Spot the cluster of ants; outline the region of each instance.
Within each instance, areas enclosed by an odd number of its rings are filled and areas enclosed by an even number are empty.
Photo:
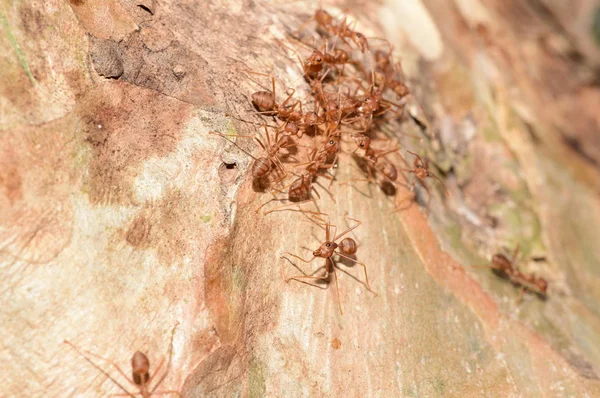
[[[439,181],[445,193],[449,194],[442,180],[429,170],[429,163],[414,152],[405,151],[414,157],[413,166],[399,153],[401,148],[395,145],[386,149],[376,149],[372,145],[378,126],[390,116],[402,119],[409,90],[405,83],[400,63],[392,60],[393,47],[387,42],[387,50],[372,50],[366,37],[344,18],[335,18],[322,8],[289,39],[310,51],[310,55],[303,57],[292,49],[299,63],[302,77],[309,88],[306,97],[300,100],[294,98],[297,89],[287,90],[284,100],[279,103],[276,92],[275,77],[263,73],[246,71],[251,74],[271,77],[271,90],[256,91],[250,97],[257,114],[271,118],[275,124],[259,123],[265,130],[265,141],[254,135],[229,135],[213,132],[234,144],[254,160],[250,171],[256,187],[269,186],[273,195],[284,194],[288,197],[272,199],[258,209],[274,200],[283,200],[290,203],[267,210],[264,215],[276,211],[295,211],[300,212],[325,231],[325,239],[308,260],[289,252],[287,254],[306,263],[322,257],[326,263],[311,275],[292,276],[285,281],[329,281],[330,275],[334,277],[340,313],[343,313],[337,279],[334,256],[363,266],[367,290],[376,294],[370,287],[366,265],[354,259],[358,246],[355,240],[345,236],[362,223],[346,214],[345,218],[355,224],[338,234],[326,213],[302,209],[300,205],[308,202],[315,203],[321,197],[314,185],[323,187],[336,202],[330,190],[319,183],[318,178],[335,179],[330,170],[337,168],[342,141],[354,142],[355,147],[353,153],[361,169],[366,175],[365,181],[378,184],[387,194],[386,185],[394,195],[398,184],[409,189],[409,195],[396,201],[395,210],[401,210],[400,204],[416,198],[415,189],[418,183],[429,195],[427,207],[432,195],[424,180],[431,177]],[[83,351],[69,341],[64,341],[122,390],[125,396],[180,395],[177,391],[156,391],[166,376],[166,372],[151,389],[151,383],[165,361],[160,363],[152,377],[149,372],[149,359],[139,351],[132,356],[132,380],[114,362],[105,360],[132,384],[139,388],[139,393],[133,395],[89,357],[104,359],[92,353]],[[516,268],[517,249],[511,259],[502,254],[494,254],[491,265],[479,266],[490,268],[521,287],[521,295],[525,289],[545,297],[548,284],[543,278],[525,274]],[[265,153],[257,158],[233,141],[232,137],[253,138]],[[299,174],[283,165],[302,147],[309,147],[305,162],[295,162],[294,170],[301,168]],[[311,44],[299,36],[311,21],[316,21],[317,28]],[[386,157],[392,153],[396,154],[406,167],[398,167]],[[172,335],[167,370],[170,366],[172,351]],[[414,175],[412,182],[403,172]],[[294,177],[290,183],[284,184],[290,175]],[[303,137],[310,145],[301,145]],[[324,268],[325,272],[320,275],[316,273]],[[281,43],[283,49],[290,49]]]
[[[361,224],[358,220],[345,216],[355,224],[339,234],[326,213],[304,209],[299,206],[308,202],[315,203],[321,197],[315,185],[324,189],[335,203],[335,199],[329,188],[336,177],[331,173],[338,165],[343,142],[353,142],[355,146],[353,153],[361,170],[366,174],[365,181],[378,183],[384,190],[395,194],[397,183],[409,188],[412,194],[399,201],[398,205],[414,196],[414,188],[417,183],[429,192],[425,179],[431,177],[443,182],[439,177],[429,171],[428,164],[418,154],[407,151],[415,157],[413,168],[399,153],[400,147],[396,145],[385,149],[377,149],[372,144],[375,138],[375,132],[386,116],[402,117],[405,106],[404,99],[411,93],[405,83],[400,65],[392,59],[393,47],[386,41],[388,48],[371,51],[368,39],[344,19],[335,18],[322,8],[294,34],[290,35],[290,42],[309,50],[305,57],[292,48],[294,64],[297,60],[307,93],[302,100],[294,97],[299,90],[292,88],[285,91],[285,97],[281,100],[277,97],[276,78],[268,74],[246,70],[246,74],[270,77],[270,90],[257,91],[251,94],[252,113],[272,119],[269,123],[261,119],[260,124],[227,114],[239,120],[261,126],[264,130],[264,139],[251,135],[228,135],[216,132],[210,132],[226,139],[254,159],[251,172],[255,187],[269,187],[275,197],[262,205],[257,211],[273,201],[284,201],[289,203],[266,210],[264,214],[279,211],[296,211],[304,214],[325,231],[325,240],[309,260],[288,252],[292,257],[307,263],[317,258],[323,258],[326,264],[311,275],[301,275],[288,278],[303,281],[328,281],[332,273],[335,280],[340,312],[343,313],[335,269],[334,255],[363,267],[367,289],[375,294],[369,285],[366,265],[356,260],[357,243],[350,236],[338,241]],[[264,152],[261,156],[256,157],[238,145],[234,138],[253,138]],[[306,26],[314,20],[318,30],[312,38],[312,43],[302,36]],[[307,148],[304,161],[295,160],[293,167],[285,166],[301,148]],[[395,152],[405,164],[406,168],[399,168],[386,157]],[[404,182],[399,181],[400,172],[412,173],[415,177],[411,183],[404,175]],[[281,48],[288,53],[291,47],[280,41]],[[319,180],[324,178],[331,182],[326,189]],[[323,267],[326,271],[321,275],[316,275]]]
[[[280,46],[297,65],[307,94],[301,100],[295,97],[301,88],[288,88],[282,101],[277,96],[275,77],[266,73],[246,71],[248,75],[270,76],[271,88],[251,93],[252,114],[272,119],[256,123],[228,114],[239,120],[263,126],[265,135],[264,141],[253,135],[228,135],[211,131],[232,143],[254,159],[251,172],[255,187],[269,187],[275,197],[262,205],[259,210],[272,201],[284,201],[289,203],[266,210],[264,215],[276,211],[295,211],[303,213],[325,231],[325,240],[308,261],[287,251],[290,256],[307,263],[322,257],[326,263],[315,272],[286,279],[327,283],[332,273],[335,281],[339,307],[342,313],[334,256],[360,265],[364,268],[366,288],[373,293],[369,283],[366,265],[353,258],[357,250],[357,242],[347,236],[338,245],[337,241],[360,225],[360,221],[345,216],[355,224],[339,234],[331,233],[335,225],[330,224],[328,214],[317,211],[309,211],[300,207],[302,203],[316,202],[320,195],[315,186],[323,188],[335,203],[335,199],[329,189],[336,177],[330,172],[337,168],[343,143],[350,142],[354,147],[352,154],[365,177],[359,180],[377,184],[386,194],[395,195],[400,184],[410,193],[402,198],[396,198],[394,211],[404,209],[400,206],[407,201],[416,199],[416,185],[422,188],[428,193],[427,210],[432,195],[425,181],[429,178],[437,179],[447,196],[449,193],[440,177],[430,171],[428,161],[415,152],[405,151],[414,158],[412,166],[400,153],[401,147],[394,143],[380,149],[373,147],[382,123],[389,122],[391,118],[404,119],[407,97],[412,94],[405,82],[400,62],[393,60],[393,48],[387,40],[376,38],[368,39],[343,17],[334,17],[323,9],[318,9],[313,16],[294,33],[289,35],[289,44],[279,41]],[[492,267],[515,283],[529,290],[545,295],[547,284],[543,279],[520,272],[506,259],[502,267],[497,266],[500,254],[495,256]],[[233,141],[233,137],[254,138],[263,151],[263,155],[256,157]],[[304,162],[292,158],[302,148],[308,148]],[[314,21],[317,29],[306,35],[306,26]],[[404,164],[400,167],[389,159],[392,153]],[[384,42],[384,48],[373,48],[373,42],[379,40]],[[329,180],[329,187],[321,186],[321,178]],[[324,274],[316,275],[324,267]]]

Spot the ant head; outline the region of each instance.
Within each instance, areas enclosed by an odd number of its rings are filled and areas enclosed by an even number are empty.
[[[324,147],[326,152],[330,153],[334,153],[337,152],[338,147],[339,143],[339,138],[331,138],[325,143]]]
[[[361,52],[363,52],[364,53],[367,48],[368,50],[368,44],[367,40],[362,33],[358,32],[353,32],[352,36],[351,37],[352,41],[360,48]]]
[[[315,65],[322,64],[324,59],[324,55],[320,52],[321,51],[315,50],[311,55],[308,60],[308,63],[312,65]]]
[[[365,149],[365,150],[369,148],[371,140],[368,136],[361,134],[354,136],[353,138],[356,143],[361,149]]]
[[[328,241],[321,244],[321,245],[318,249],[313,252],[313,256],[318,257],[328,258],[332,256],[334,252],[335,248],[336,250],[338,246],[335,242]]]

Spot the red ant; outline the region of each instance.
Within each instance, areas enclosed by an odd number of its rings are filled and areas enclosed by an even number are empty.
[[[338,244],[337,241],[345,235],[356,228],[361,225],[361,221],[345,216],[350,220],[357,223],[341,233],[336,235],[332,239],[331,227],[336,227],[327,221],[325,225],[325,240],[317,249],[313,251],[313,256],[310,260],[306,260],[301,257],[289,252],[285,253],[306,263],[310,263],[317,258],[325,258],[325,274],[322,276],[306,275],[293,276],[286,279],[286,283],[292,280],[321,280],[328,281],[330,274],[334,275],[340,313],[343,314],[337,276],[335,272],[336,264],[332,257],[336,254],[342,258],[362,266],[364,270],[367,289],[374,294],[377,295],[371,288],[369,283],[367,269],[365,264],[355,260],[349,256],[354,255],[357,250],[357,245],[355,240],[349,237],[345,238]],[[322,228],[322,224],[317,224]]]
[[[316,21],[319,27],[329,34],[338,37],[348,45],[347,39],[351,39],[363,53],[368,49],[368,42],[362,33],[350,29],[350,25],[346,23],[346,17],[339,23],[336,24],[333,17],[326,11],[320,8],[316,11],[314,16],[312,17],[299,28],[298,32],[302,31],[304,27],[312,20]]]
[[[403,98],[411,92],[406,85],[398,78],[396,78],[397,72],[397,67],[399,70],[400,78],[402,78],[403,74],[400,63],[393,63],[392,56],[393,48],[388,41],[389,49],[387,53],[381,50],[375,51],[374,55],[376,67],[382,74],[382,85],[392,90],[399,98]],[[374,80],[374,75],[372,74],[371,78]],[[375,84],[375,80],[370,83]],[[365,76],[368,80],[370,77]]]
[[[389,150],[376,151],[370,146],[371,142],[371,138],[363,134],[354,134],[353,138],[357,145],[355,152],[359,148],[364,150],[363,158],[367,161],[368,182],[372,182],[374,175],[374,171],[379,171],[388,180],[393,184],[397,180],[398,174],[398,170],[392,163],[388,162],[379,163],[379,159],[388,155],[401,149],[400,146]]]
[[[373,80],[367,94],[360,97],[358,97],[359,105],[356,109],[357,116],[348,122],[358,122],[361,127],[361,131],[368,131],[372,124],[373,118],[380,116],[388,112],[393,106],[400,110],[404,108],[404,105],[393,102],[383,98],[383,93],[385,89],[385,81],[382,86],[376,87],[374,81],[374,73],[372,72]],[[362,86],[362,83],[358,83]]]
[[[296,145],[295,143],[289,141],[289,135],[285,134],[280,135],[278,130],[276,131],[273,144],[271,141],[268,129],[266,123],[264,125],[266,136],[266,144],[261,141],[258,137],[239,135],[229,135],[232,136],[250,138],[254,138],[259,144],[265,152],[265,156],[257,158],[242,148],[235,142],[228,138],[230,136],[217,132],[211,131],[208,133],[218,135],[232,143],[249,156],[253,158],[254,162],[252,166],[251,172],[253,179],[260,179],[267,176],[272,170],[276,169],[280,171],[282,176],[279,181],[283,180],[288,175],[278,156],[281,149],[292,147]]]
[[[333,181],[334,177],[328,174],[323,174],[321,171],[334,167],[336,163],[326,163],[329,152],[325,150],[318,151],[314,149],[311,154],[308,162],[296,166],[305,166],[305,170],[291,184],[287,186],[288,190],[288,200],[293,202],[295,205],[315,200],[309,198],[313,191],[320,200],[320,195],[313,185],[317,176],[326,177]],[[280,211],[284,209],[289,210],[289,204],[285,204],[264,212],[265,215],[276,211]],[[264,206],[273,201],[286,200],[284,199],[271,199],[263,204],[256,210],[257,212]],[[336,202],[328,188],[327,191],[334,202]]]
[[[287,105],[292,98],[295,92],[295,89],[291,89],[291,93],[286,97],[282,103],[278,104],[276,98],[275,77],[271,76],[272,87],[272,91],[260,91],[254,92],[251,96],[253,105],[258,109],[259,113],[271,116],[275,116],[282,120],[287,120],[295,114],[294,109],[301,101],[297,101],[292,105]],[[269,76],[269,75],[257,72],[249,71],[245,72],[265,76]]]
[[[167,376],[171,364],[174,335],[178,322],[172,330],[171,340],[168,357],[167,368],[164,374],[158,381],[152,389],[150,385],[154,378],[159,372],[164,363],[164,357],[160,362],[153,375],[150,375],[150,363],[148,357],[143,353],[137,350],[133,355],[131,360],[132,372],[131,380],[120,367],[115,363],[90,352],[86,351],[87,354],[105,361],[112,365],[127,381],[139,389],[139,393],[131,393],[121,384],[86,355],[79,348],[69,341],[65,340],[63,341],[70,346],[89,363],[108,378],[125,393],[123,394],[110,394],[113,396],[128,396],[133,397],[138,394],[145,398],[149,398],[153,395],[158,395],[175,394],[181,397],[181,393],[172,390],[157,392],[157,389]]]
[[[426,177],[432,177],[438,180],[441,184],[447,196],[450,195],[446,188],[444,182],[436,175],[429,171],[429,161],[423,161],[421,157],[417,154],[408,150],[407,152],[415,156],[414,165],[414,169],[400,169],[409,173],[413,173],[416,177],[412,184],[411,190],[413,192],[401,200],[396,206],[395,210],[399,210],[400,204],[412,196],[414,196],[414,187],[417,182],[426,190],[429,195],[426,207],[429,208],[429,204],[431,199],[431,193],[425,182]]]
[[[336,163],[326,164],[327,155],[330,153],[326,151],[327,150],[318,152],[314,150],[309,162],[306,164],[305,169],[298,179],[293,182],[289,187],[288,194],[289,199],[296,202],[308,199],[312,190],[314,191],[319,198],[320,196],[316,190],[312,185],[315,177],[319,175],[333,180],[333,177],[327,174],[320,174],[320,171],[334,167]]]
[[[548,282],[544,278],[536,276],[532,274],[526,274],[522,272],[516,267],[517,261],[517,257],[519,250],[518,244],[512,255],[512,259],[508,259],[504,254],[500,253],[494,254],[491,259],[492,265],[478,266],[473,266],[479,268],[490,268],[498,272],[509,279],[514,284],[521,287],[519,296],[516,301],[520,301],[524,291],[526,290],[537,294],[544,299],[547,295]]]

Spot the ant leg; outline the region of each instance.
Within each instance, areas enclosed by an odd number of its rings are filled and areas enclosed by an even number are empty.
[[[367,268],[365,264],[355,260],[343,254],[338,251],[335,252],[341,257],[345,259],[353,262],[363,267],[365,275],[366,285],[367,289],[376,296],[378,295],[375,291],[374,292],[370,286],[370,285],[368,277]]]
[[[239,149],[244,153],[252,158],[252,159],[257,160],[257,158],[255,157],[247,151],[242,148],[235,142],[230,139],[225,135],[221,134],[223,133],[219,133],[212,131],[208,133],[211,134],[218,135],[220,136],[228,141]],[[246,136],[241,136],[244,137],[251,138],[255,138],[256,140],[256,137]]]
[[[125,396],[129,396],[134,397],[135,395],[131,393],[126,389],[116,380],[107,372],[95,363],[90,359],[78,348],[74,344],[67,340],[64,340],[64,343],[70,346],[81,356],[89,363],[95,368],[103,374],[122,390],[125,394]],[[136,384],[122,371],[118,365],[111,361],[90,352],[86,352],[89,354],[105,361],[109,363],[115,367],[123,377],[134,385]]]
[[[171,366],[173,348],[173,344],[174,336],[176,329],[180,322],[177,322],[173,328],[171,334],[169,349],[167,366],[164,374],[158,381],[154,387],[150,392],[150,395],[153,395],[155,390],[157,389],[167,376]],[[153,374],[148,381],[149,385],[154,376],[158,374],[159,370],[164,362],[164,358],[163,358],[156,369]]]
[[[299,36],[299,35],[302,31],[308,24],[314,20],[315,20],[315,18],[314,16],[309,19],[303,24],[300,27],[294,34],[294,36]]]
[[[450,194],[447,189],[443,181],[436,175],[430,172],[428,172],[430,176],[436,179],[441,183],[444,190],[447,196],[450,196]]]
[[[519,294],[515,301],[515,305],[519,304],[522,300],[524,293],[526,289],[525,287],[521,287],[520,290]]]
[[[292,280],[297,280],[301,282],[303,281],[300,281],[304,279],[311,280],[326,280],[326,282],[329,278],[329,273],[327,272],[322,276],[302,275],[289,277],[285,280],[287,284],[288,282]]]
[[[310,199],[305,201],[292,203],[293,204],[286,204],[276,207],[265,212],[262,214],[266,215],[273,212],[284,211],[288,211],[305,213],[316,215],[327,215],[327,213],[326,213],[311,211],[300,209],[289,208],[289,206],[303,204],[301,203],[313,202],[317,201],[314,199]]]
[[[327,259],[331,262],[332,266],[332,274],[333,272],[336,288],[336,292],[338,300],[338,304],[340,311],[341,315],[343,315],[343,311],[341,303],[341,298],[340,294],[338,281],[337,274],[335,271],[335,264],[332,258],[330,257]]]
[[[329,188],[325,188],[322,184],[317,181],[314,183],[324,189],[328,193],[330,197],[333,202],[333,203],[337,203],[336,199],[335,198],[331,192]],[[314,191],[314,192],[318,194],[315,188],[311,186],[311,187]],[[331,184],[330,185],[331,187]]]
[[[290,252],[286,252],[286,254],[291,255],[291,256],[296,258],[306,263],[311,263],[316,257],[317,256],[313,256],[310,260],[306,260],[301,257],[298,256]]]
[[[363,223],[362,222],[355,220],[353,220],[357,222],[358,223],[353,226],[348,228],[348,229],[341,233],[334,237],[336,238],[333,239],[334,243],[336,241],[359,226]]]
[[[410,190],[412,191],[401,200],[397,203],[392,211],[392,213],[397,211],[404,210],[410,207],[410,204],[409,206],[405,208],[401,208],[400,205],[405,201],[410,198],[411,200],[416,198],[414,191]]]
[[[178,396],[179,397],[183,397],[179,391],[171,390],[168,391],[152,392],[151,395],[161,395],[174,394]]]
[[[512,257],[511,263],[512,263],[514,267],[516,265],[516,261],[518,253],[520,249],[520,241],[516,246],[513,252]]]
[[[427,201],[426,208],[427,214],[429,211],[429,207],[431,199],[431,193],[425,182],[419,179],[418,180],[419,184],[425,189],[428,195],[428,199]]]
[[[292,87],[292,91],[289,95],[279,106],[281,108],[283,108],[287,103],[293,96],[296,90],[293,88]],[[297,102],[292,106],[292,110],[294,109],[297,104]]]

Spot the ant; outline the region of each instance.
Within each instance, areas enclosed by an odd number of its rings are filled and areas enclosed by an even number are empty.
[[[319,151],[313,149],[308,162],[299,164],[295,167],[301,166],[305,166],[305,170],[299,175],[297,179],[287,186],[288,190],[288,200],[297,205],[303,203],[316,200],[310,198],[313,191],[320,200],[320,195],[313,185],[315,183],[326,189],[322,185],[314,181],[318,175],[329,179],[333,181],[334,177],[329,174],[323,174],[323,170],[329,169],[335,166],[335,162],[331,163],[327,163],[327,158],[331,152],[328,151],[326,145],[326,149]],[[289,204],[284,204],[264,212],[265,215],[276,211],[280,211],[284,209],[289,210]],[[274,198],[264,203],[256,210],[257,212],[264,206],[273,201],[281,201],[286,199],[278,199]],[[328,188],[327,191],[334,203],[336,201]],[[328,142],[336,142],[332,140]]]
[[[344,238],[338,245],[337,241],[363,223],[346,215],[346,218],[357,223],[341,233],[333,236],[331,228],[336,226],[330,224],[328,220],[325,225],[325,240],[317,249],[313,251],[313,256],[310,260],[306,260],[301,257],[289,252],[285,253],[306,263],[311,263],[314,259],[319,258],[325,259],[325,265],[320,268],[325,268],[325,272],[323,276],[315,276],[316,272],[310,275],[306,275],[293,276],[286,279],[286,283],[292,280],[321,280],[328,281],[330,274],[333,274],[335,282],[339,308],[342,315],[343,313],[337,277],[334,269],[338,267],[333,259],[334,253],[342,258],[362,266],[364,270],[367,289],[374,294],[377,295],[370,287],[366,265],[350,257],[357,252],[357,244],[355,240],[349,237]],[[322,228],[322,224],[316,223]]]
[[[428,210],[431,199],[431,193],[425,182],[426,177],[432,177],[438,180],[441,184],[447,196],[450,195],[443,181],[436,175],[429,171],[429,160],[423,161],[422,159],[418,154],[410,151],[406,151],[415,156],[413,169],[399,169],[409,173],[413,173],[416,177],[412,184],[411,189],[412,193],[408,195],[399,202],[394,210],[400,210],[400,204],[409,198],[415,195],[414,190],[415,184],[418,182],[427,192],[429,196],[426,206]]]
[[[356,116],[352,119],[348,120],[349,123],[358,122],[362,132],[365,132],[369,130],[375,117],[381,116],[389,111],[394,107],[401,111],[404,107],[404,105],[390,101],[382,97],[385,89],[385,80],[382,86],[376,86],[374,81],[375,79],[374,72],[371,72],[372,81],[367,94],[357,97],[358,103],[356,109]],[[365,89],[361,82],[359,80],[359,85],[364,89]]]
[[[328,174],[321,174],[320,172],[325,169],[329,169],[335,166],[335,162],[329,164],[325,163],[330,152],[326,149],[319,152],[314,149],[309,161],[305,164],[306,166],[302,174],[289,186],[288,193],[289,200],[298,202],[309,198],[311,191],[315,192],[320,199],[320,196],[312,184],[316,177],[319,175],[333,180],[334,177]],[[330,142],[335,142],[334,140],[330,140]]]
[[[354,134],[353,138],[357,145],[356,152],[359,148],[364,150],[363,158],[367,161],[368,182],[373,181],[373,170],[378,171],[393,184],[397,180],[398,174],[398,170],[392,163],[388,162],[378,163],[379,159],[384,157],[391,153],[396,152],[402,148],[398,147],[387,150],[376,151],[370,146],[371,138],[363,134]]]
[[[365,36],[361,33],[350,29],[350,24],[346,24],[346,16],[341,22],[336,24],[333,16],[323,9],[319,8],[315,13],[316,14],[303,24],[298,30],[300,33],[306,25],[312,20],[316,21],[319,27],[329,34],[339,37],[344,43],[348,44],[347,39],[349,39],[354,42],[363,54],[368,48],[368,42]]]
[[[88,355],[96,357],[105,361],[112,365],[127,381],[139,389],[139,393],[131,393],[121,384],[106,371],[94,362],[76,346],[68,340],[64,340],[64,343],[70,346],[89,363],[108,378],[124,392],[124,394],[112,394],[112,396],[128,396],[133,397],[139,394],[145,398],[151,397],[153,395],[158,395],[175,394],[181,397],[181,394],[177,391],[172,390],[157,392],[157,389],[166,377],[170,368],[172,356],[174,334],[178,324],[177,322],[172,331],[166,371],[152,389],[150,385],[154,378],[159,372],[164,363],[164,357],[160,362],[153,375],[150,375],[150,363],[148,357],[143,353],[137,350],[133,355],[131,360],[132,372],[131,380],[120,367],[115,363],[90,352],[86,351]]]
[[[282,103],[278,104],[276,98],[275,77],[271,76],[272,87],[272,91],[259,91],[255,92],[251,95],[252,103],[259,112],[259,113],[270,116],[275,116],[282,120],[287,120],[295,114],[294,109],[301,101],[296,101],[292,106],[287,103],[291,101],[296,89],[291,89],[291,93],[286,97]],[[271,75],[252,71],[247,71],[245,72],[265,76],[269,76]]]
[[[516,267],[517,261],[517,257],[519,250],[519,244],[512,253],[512,258],[510,259],[501,253],[494,254],[491,259],[492,265],[474,266],[478,268],[490,268],[508,279],[514,284],[521,287],[519,295],[516,302],[519,302],[525,290],[535,293],[545,299],[547,295],[548,282],[544,278],[536,276],[532,274],[526,274],[522,272]]]
[[[328,64],[337,70],[340,75],[341,75],[346,64],[350,63],[354,64],[356,62],[351,60],[350,56],[347,51],[339,48],[335,48],[335,41],[330,51],[328,48],[328,43],[326,42],[322,45],[320,49],[316,49],[308,44],[305,43],[301,40],[297,39],[297,42],[307,47],[312,50],[311,55],[303,62],[299,55],[297,55],[299,61],[302,66],[303,74],[309,82],[318,76],[323,70],[324,65]],[[338,69],[339,65],[341,65],[342,69]]]
[[[241,135],[227,135],[210,130],[209,134],[219,135],[236,146],[246,154],[254,159],[251,171],[253,179],[257,180],[267,176],[273,170],[278,170],[282,176],[279,181],[283,180],[288,175],[278,156],[280,150],[292,147],[297,144],[289,141],[289,133],[280,134],[280,129],[276,130],[274,139],[272,144],[266,123],[264,125],[266,137],[266,143],[264,143],[257,137]],[[242,148],[235,142],[230,139],[230,136],[249,138],[254,138],[259,144],[265,152],[265,156],[257,158]]]
[[[400,80],[404,75],[400,63],[394,63],[392,57],[393,47],[388,41],[389,51],[387,52],[380,50],[375,51],[374,56],[376,68],[381,74],[382,84],[393,91],[400,99],[410,94],[409,88]],[[375,84],[373,73],[370,78],[373,79],[372,84]],[[395,77],[399,71],[400,78]],[[367,75],[366,79],[370,79]]]

